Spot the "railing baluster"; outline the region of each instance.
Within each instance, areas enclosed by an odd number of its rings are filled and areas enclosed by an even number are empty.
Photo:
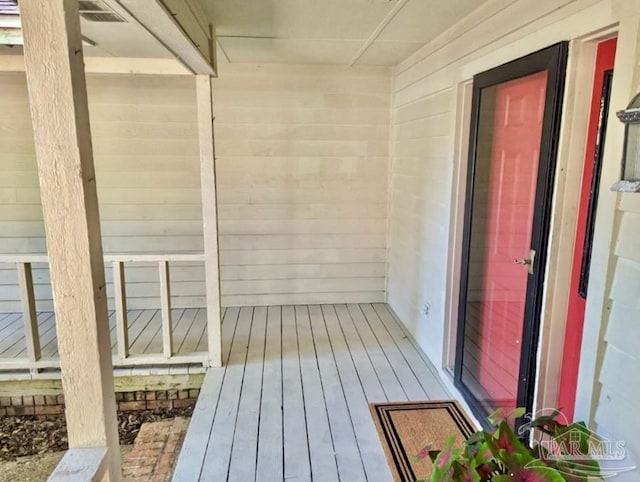
[[[167,359],[173,355],[172,336],[171,304],[170,285],[170,280],[169,261],[160,261],[159,264],[160,290],[162,317],[162,330],[163,352],[164,355]]]
[[[34,291],[31,263],[23,262],[16,263],[19,281],[21,302],[23,310],[23,320],[25,331],[25,340],[28,357],[31,362],[37,362],[41,357],[41,350]]]
[[[123,360],[129,356],[129,346],[128,327],[127,308],[126,293],[125,272],[124,263],[119,261],[112,262],[113,272],[114,297],[116,316],[117,350],[119,358]]]
[[[202,262],[206,259],[204,253],[151,253],[121,254],[116,253],[104,255],[105,268],[113,271],[113,298],[115,306],[115,314],[117,350],[113,358],[113,364],[117,367],[145,366],[152,365],[167,367],[177,363],[181,365],[194,363],[211,366],[217,358],[211,353],[197,352],[193,348],[187,353],[176,353],[173,343],[173,327],[169,264],[173,262]],[[159,270],[160,288],[162,335],[162,352],[154,348],[155,353],[141,354],[132,354],[130,345],[133,341],[128,318],[128,308],[135,300],[127,297],[127,274],[131,277],[131,273],[125,263],[149,263],[157,265]],[[48,263],[48,255],[38,254],[0,254],[0,264],[8,264],[17,268],[18,275],[20,300],[22,308],[27,355],[14,360],[9,358],[0,359],[0,370],[24,371],[29,370],[34,374],[43,369],[59,368],[58,360],[50,358],[43,359],[34,292],[32,264],[37,263]],[[215,317],[208,321],[208,329],[216,326]],[[153,328],[150,323],[146,328],[141,326],[142,332]],[[141,306],[139,312],[146,311]],[[190,331],[187,337],[194,335]],[[215,349],[216,343],[212,343]]]

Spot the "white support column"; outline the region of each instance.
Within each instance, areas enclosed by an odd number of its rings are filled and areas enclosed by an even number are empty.
[[[70,448],[108,447],[109,480],[120,480],[120,462],[104,268],[90,129],[79,17],[77,0],[21,0],[20,5],[24,42],[24,59],[32,120],[53,292],[68,437]]]
[[[222,365],[221,350],[221,320],[218,233],[214,143],[213,120],[213,101],[211,77],[207,75],[196,75],[196,82],[200,159],[204,241],[207,314],[208,347],[210,366],[217,367]]]

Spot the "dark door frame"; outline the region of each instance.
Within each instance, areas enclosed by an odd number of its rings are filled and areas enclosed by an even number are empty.
[[[465,207],[458,315],[458,323],[454,377],[454,384],[461,392],[476,416],[485,424],[487,413],[462,381],[463,357],[471,236],[471,224],[473,217],[474,186],[476,163],[476,147],[478,140],[481,95],[482,89],[547,70],[548,76],[543,123],[531,246],[536,251],[535,272],[528,276],[527,289],[517,401],[517,406],[526,408],[529,413],[532,409],[535,385],[539,332],[551,214],[554,179],[560,129],[568,50],[568,42],[562,42],[474,76]]]

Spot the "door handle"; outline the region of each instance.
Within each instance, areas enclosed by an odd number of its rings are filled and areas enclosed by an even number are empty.
[[[528,266],[528,273],[530,274],[534,274],[534,270],[535,262],[536,251],[532,249],[531,249],[529,253],[529,258],[518,259],[514,259],[514,263],[519,265]]]

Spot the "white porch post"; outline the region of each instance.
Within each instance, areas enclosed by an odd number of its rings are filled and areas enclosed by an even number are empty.
[[[212,104],[213,100],[211,80],[210,75],[196,75],[196,85],[200,157],[204,242],[206,291],[209,366],[218,367],[222,365],[221,352],[221,321],[218,234],[215,165],[215,159]]]
[[[120,469],[116,412],[106,297],[105,280],[85,78],[77,0],[20,0],[20,7],[25,45],[24,56],[34,136],[54,300],[69,444],[71,448],[92,447],[108,447],[109,480],[119,480]]]

